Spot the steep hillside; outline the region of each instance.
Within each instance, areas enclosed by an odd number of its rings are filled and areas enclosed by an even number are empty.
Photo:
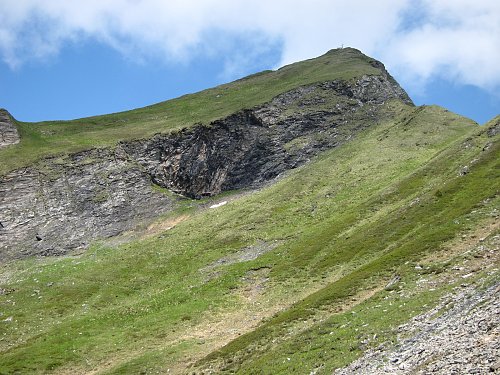
[[[7,164],[0,184],[1,248],[3,261],[0,276],[0,373],[105,374],[167,373],[316,374],[387,371],[394,373],[432,368],[445,374],[460,351],[480,341],[484,350],[468,351],[468,370],[497,371],[498,336],[494,330],[500,280],[499,267],[500,164],[499,117],[483,127],[437,106],[414,107],[404,92],[378,63],[353,50],[333,51],[319,58],[255,76],[178,100],[183,106],[199,110],[198,115],[160,125],[147,114],[170,110],[179,117],[174,101],[126,113],[98,118],[86,129],[86,119],[64,124],[17,124],[22,142],[0,151]],[[423,334],[447,342],[443,322],[454,332],[460,318],[482,331],[475,337],[464,334],[460,346],[430,353]],[[44,137],[40,144],[57,144],[52,155],[48,145],[37,154],[48,156],[34,163],[11,150],[27,150]],[[199,105],[212,94],[224,92],[232,98],[224,109]],[[87,140],[102,138],[102,148],[79,151],[76,142],[80,130]],[[418,363],[407,356],[412,343],[421,350]],[[120,118],[123,122],[127,140],[109,123]],[[406,342],[403,333],[417,338]],[[177,126],[187,128],[168,133]]]
[[[318,58],[289,65],[275,71],[263,72],[234,82],[197,93],[131,111],[70,121],[58,121],[38,123],[16,123],[23,142],[18,146],[0,150],[0,175],[10,170],[27,165],[45,156],[113,145],[120,141],[150,137],[158,133],[168,133],[192,126],[197,123],[208,124],[216,120],[224,118],[236,112],[266,103],[278,95],[300,87],[320,82],[336,81],[351,82],[365,76],[378,76],[386,78],[387,85],[392,86],[404,100],[409,101],[407,95],[387,73],[381,63],[351,48],[333,50]]]
[[[0,149],[4,147],[16,144],[19,142],[19,135],[15,124],[13,120],[8,112],[0,109]]]
[[[85,248],[94,239],[112,236],[136,226],[138,221],[150,219],[176,208],[178,198],[160,195],[155,187],[165,188],[188,197],[197,198],[214,195],[223,191],[260,186],[288,169],[297,167],[324,150],[338,146],[384,117],[384,104],[391,99],[412,105],[406,94],[385,71],[381,65],[353,50],[332,52],[315,60],[314,79],[319,79],[324,65],[335,65],[328,78],[347,74],[342,68],[345,56],[354,55],[352,70],[364,62],[356,74],[350,70],[346,80],[325,81],[298,87],[280,94],[264,104],[250,107],[254,102],[251,93],[255,87],[269,84],[270,79],[282,71],[267,73],[269,77],[261,83],[259,76],[229,85],[224,89],[229,97],[234,92],[249,92],[248,102],[239,103],[240,107],[249,106],[226,117],[204,124],[194,124],[181,130],[134,141],[121,141],[114,146],[46,157],[28,166],[10,171],[0,177],[0,207],[2,211],[0,237],[0,260],[33,255],[59,255]],[[113,136],[106,134],[110,115],[100,119],[101,123],[92,132],[79,122],[64,124],[65,134],[52,134],[53,124],[30,124],[31,129],[39,135],[46,134],[47,143],[25,154],[34,138],[25,136],[26,125],[20,127],[22,138],[20,145],[7,147],[3,150],[16,158],[7,160],[19,162],[40,153],[52,153],[62,146],[68,152],[73,149],[66,141],[85,139],[96,131],[108,143],[117,142],[116,136],[130,132],[128,123],[120,124],[120,133]],[[294,84],[313,80],[305,73],[311,70],[310,61],[283,70],[291,70]],[[141,134],[148,134],[148,117],[142,114],[140,125]],[[365,70],[375,67],[377,75],[366,75]],[[156,130],[168,129],[170,123],[166,120]],[[197,100],[186,98],[188,105]],[[296,75],[305,77],[298,81]],[[170,117],[171,110],[164,112]],[[200,115],[197,119],[207,119]]]

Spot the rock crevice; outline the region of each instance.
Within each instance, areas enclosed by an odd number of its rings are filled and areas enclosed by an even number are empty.
[[[205,126],[201,125],[181,131],[175,135],[158,135],[150,139],[120,144],[122,151],[141,164],[148,171],[154,183],[191,198],[199,198],[216,194],[228,190],[259,186],[287,170],[299,166],[320,152],[342,144],[361,130],[373,124],[378,119],[380,106],[390,99],[397,98],[411,105],[410,100],[401,88],[380,76],[364,76],[353,84],[343,81],[331,81],[298,88],[278,96],[268,103],[259,107],[239,112]]]

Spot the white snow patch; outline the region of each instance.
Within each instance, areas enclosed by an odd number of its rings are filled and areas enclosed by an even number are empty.
[[[225,205],[226,203],[227,205],[227,201],[223,201],[221,202],[210,206],[210,209],[217,208]]]

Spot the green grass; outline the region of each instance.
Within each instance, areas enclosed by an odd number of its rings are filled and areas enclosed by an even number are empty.
[[[281,93],[303,85],[332,80],[350,80],[363,75],[378,75],[382,72],[370,64],[372,59],[351,48],[332,50],[319,58],[288,65],[276,71],[269,71],[200,92],[142,108],[124,112],[69,121],[56,121],[36,123],[17,122],[21,138],[20,144],[0,150],[0,176],[13,169],[25,166],[43,157],[91,148],[112,146],[123,140],[145,138],[157,133],[170,132],[199,123],[207,124],[213,121],[227,116],[239,110],[265,103]]]
[[[297,363],[290,364],[285,358],[291,347],[307,347],[307,339],[299,335],[274,351],[269,351],[269,343],[283,336],[294,322],[308,319],[324,307],[347,300],[353,295],[372,286],[378,280],[385,280],[395,273],[402,274],[408,273],[403,264],[415,264],[422,257],[439,249],[442,244],[451,239],[459,232],[468,213],[476,209],[483,200],[498,196],[499,168],[499,146],[497,141],[494,151],[481,155],[483,164],[477,165],[473,175],[463,178],[457,177],[458,155],[466,157],[460,161],[472,160],[472,155],[463,152],[463,144],[448,150],[423,168],[400,182],[390,194],[378,197],[366,203],[366,207],[379,206],[386,208],[394,205],[394,199],[413,197],[415,192],[419,193],[419,204],[399,208],[340,241],[336,237],[335,225],[329,225],[332,229],[314,234],[314,241],[295,245],[303,250],[293,254],[300,257],[297,264],[304,265],[304,257],[312,258],[311,251],[316,259],[323,252],[327,253],[314,263],[314,272],[320,272],[325,267],[352,262],[357,258],[364,259],[354,263],[359,265],[337,281],[314,293],[277,316],[259,328],[236,340],[218,352],[212,354],[207,359],[241,356],[244,352],[252,354],[243,355],[241,373],[288,373],[299,370]],[[348,353],[359,350],[345,350],[348,346],[344,341],[339,350],[329,350],[330,362],[345,365],[356,357]],[[401,322],[410,316],[399,312],[382,321],[386,324]],[[412,303],[412,310],[428,301],[423,293],[417,301]],[[437,198],[435,185],[440,185],[441,193]],[[308,369],[312,362],[301,362]],[[355,337],[349,336],[352,342],[359,342]],[[432,176],[445,182],[433,181]],[[369,317],[364,317],[368,321],[374,321]],[[238,362],[232,368],[238,368]]]
[[[198,363],[203,367],[213,361],[227,361],[228,371],[240,369],[242,373],[277,373],[315,367],[317,354],[322,353],[321,361],[331,367],[339,364],[332,356],[343,355],[347,360],[359,355],[358,339],[351,330],[340,331],[336,351],[326,352],[323,332],[342,326],[348,315],[329,318],[322,326],[313,324],[314,315],[343,304],[360,291],[382,284],[398,272],[409,285],[415,280],[411,265],[476,222],[462,220],[489,198],[498,195],[499,178],[498,139],[490,138],[472,122],[437,107],[412,108],[393,102],[386,105],[388,119],[365,131],[350,143],[326,153],[267,188],[235,200],[217,209],[187,210],[191,218],[158,235],[114,247],[96,244],[82,256],[20,261],[3,266],[4,282],[0,287],[11,292],[0,296],[1,318],[13,317],[11,322],[0,322],[0,373],[52,373],[100,368],[102,373],[164,372],[172,366],[208,354],[211,347],[210,335],[204,343],[188,336],[197,327],[240,311],[259,311],[263,314],[276,306],[288,306],[283,312],[268,317],[263,324]],[[209,264],[260,241],[268,242],[279,241],[280,246],[254,260],[220,266],[210,275],[203,271]],[[265,289],[252,304],[240,297],[246,275],[259,269],[269,269]],[[365,334],[383,333],[389,330],[391,315],[373,316],[367,313],[352,325],[360,328],[369,319],[374,325]],[[394,318],[394,322],[403,321],[437,298],[437,292],[425,294]],[[291,367],[283,360],[300,352],[300,367]],[[306,335],[292,333],[303,320],[308,322]],[[360,308],[371,306],[391,291],[383,291]],[[458,172],[463,165],[470,166],[470,172],[462,177]],[[300,351],[309,344],[318,347],[309,354]]]
[[[431,306],[435,305],[444,294],[450,292],[460,284],[460,280],[439,288],[422,289],[417,282],[421,277],[417,271],[408,269],[403,280],[404,285],[399,285],[397,291],[381,291],[371,298],[361,303],[348,311],[332,315],[324,320],[310,321],[306,324],[301,324],[307,328],[299,327],[288,331],[285,340],[277,346],[269,347],[259,355],[252,354],[251,360],[246,360],[236,373],[245,374],[289,374],[293,373],[308,374],[315,370],[317,374],[331,374],[333,370],[347,365],[356,359],[368,348],[374,348],[383,343],[392,342],[399,326],[418,314],[428,311]],[[499,275],[489,276],[481,273],[476,279],[482,278],[477,284],[499,283]],[[224,367],[225,370],[235,370],[237,358]],[[418,289],[418,293],[412,292]]]

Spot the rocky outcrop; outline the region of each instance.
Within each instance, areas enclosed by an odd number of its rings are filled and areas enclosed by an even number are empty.
[[[405,92],[386,75],[378,76],[364,76],[353,82],[335,81],[325,82],[299,88],[280,95],[265,105],[239,112],[206,125],[199,124],[176,133],[157,135],[149,139],[121,143],[114,149],[92,150],[64,157],[43,160],[28,168],[14,171],[0,178],[0,260],[29,255],[48,255],[65,254],[73,249],[86,247],[93,239],[112,236],[131,228],[141,221],[171,210],[175,200],[153,190],[152,183],[192,198],[214,195],[226,190],[254,187],[259,186],[289,169],[299,166],[321,151],[338,146],[378,120],[381,106],[389,99],[399,99],[407,103],[411,103]]]
[[[488,137],[494,137],[499,134],[500,134],[500,116],[498,116],[486,124],[487,128],[487,133]]]
[[[61,255],[76,249],[84,248],[95,238],[112,236],[132,228],[142,220],[154,217],[173,208],[174,200],[152,190],[150,177],[137,165],[109,150],[92,150],[57,159],[48,159],[32,167],[12,172],[0,178],[0,261],[31,255]]]
[[[289,169],[299,166],[320,152],[339,145],[351,138],[358,132],[378,120],[380,106],[390,99],[398,98],[410,104],[410,100],[401,88],[380,76],[365,76],[354,83],[339,81],[326,82],[296,89],[278,96],[269,103],[259,107],[242,111],[206,126],[202,125],[182,131],[175,135],[160,135],[148,140],[121,144],[120,148],[143,166],[156,184],[181,194],[194,198],[213,195],[228,190],[259,186]]]
[[[0,109],[0,148],[19,143],[20,138],[16,127],[10,114],[4,109]]]

